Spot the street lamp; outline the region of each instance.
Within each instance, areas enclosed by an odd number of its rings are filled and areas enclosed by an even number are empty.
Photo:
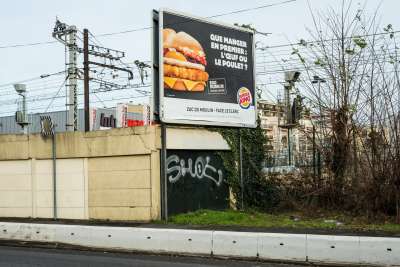
[[[313,78],[314,79],[310,82],[313,84],[318,84],[318,103],[320,111],[320,115],[322,116],[321,111],[321,83],[326,83],[326,80],[316,75],[314,75]]]
[[[326,80],[322,78],[318,77],[320,76],[315,75],[314,74],[313,79],[311,82],[314,84],[318,83],[318,84],[322,83],[326,83]]]
[[[316,157],[316,153],[315,134],[315,127],[313,124],[313,168],[314,176],[315,178],[316,168],[316,161],[318,161],[317,165],[318,165],[317,171],[318,169],[318,174],[319,182],[321,178],[321,155],[319,149],[317,155],[317,160]],[[318,102],[320,113],[320,121],[322,118],[321,97],[321,83],[326,83],[326,80],[314,74],[313,79],[311,82],[313,84],[318,84]]]
[[[313,84],[318,84],[318,92],[319,102],[321,97],[320,87],[321,83],[326,83],[326,80],[316,75],[314,75],[313,78],[314,79],[310,82]]]
[[[299,77],[301,73],[297,71],[288,71],[286,72],[285,73],[285,81],[290,83],[294,83],[297,82]]]
[[[292,161],[291,134],[291,128],[295,126],[295,125],[292,121],[291,111],[290,106],[290,92],[294,86],[295,82],[297,82],[301,73],[298,71],[286,71],[284,74],[285,83],[284,86],[284,98],[286,109],[286,125],[283,127],[287,128],[287,132],[288,152],[288,166],[292,165]]]
[[[26,85],[24,84],[14,84],[14,88],[18,95],[22,97],[22,101],[18,103],[20,104],[19,105],[15,115],[16,122],[23,128],[24,132],[25,133],[26,133],[26,129],[25,126],[29,124],[27,119],[27,115],[26,96]]]
[[[327,82],[326,81],[326,80],[322,78],[317,75],[315,75],[314,74],[312,83],[318,83],[316,82],[321,81],[323,83]]]
[[[284,73],[285,84],[284,85],[285,92],[284,93],[284,98],[286,109],[286,125],[288,126],[293,123],[292,122],[290,106],[291,105],[290,96],[290,92],[294,86],[295,82],[297,82],[299,78],[300,74],[300,72],[296,71],[288,71]]]

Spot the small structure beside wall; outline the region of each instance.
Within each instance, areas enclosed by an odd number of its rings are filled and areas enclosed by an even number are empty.
[[[208,131],[203,128],[177,127],[169,126],[166,131],[167,165],[167,198],[168,214],[171,215],[193,211],[200,209],[210,209],[223,210],[229,208],[230,204],[229,188],[227,182],[227,174],[219,153],[223,151],[230,150],[229,146],[219,133],[215,131]]]

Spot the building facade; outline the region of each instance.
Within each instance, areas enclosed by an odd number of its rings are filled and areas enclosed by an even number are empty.
[[[119,104],[115,107],[105,108],[90,108],[90,131],[120,128],[151,125],[151,116],[150,105],[137,105],[127,103],[129,104]],[[42,115],[50,116],[55,126],[55,132],[67,132],[68,110],[43,113],[28,114],[28,125],[25,133],[39,133],[41,129],[40,118]],[[0,134],[15,134],[24,133],[24,129],[16,123],[16,119],[15,116],[7,116],[5,117],[0,117]],[[77,127],[78,131],[84,131],[84,109],[78,109]]]
[[[288,130],[284,125],[286,120],[285,107],[282,103],[274,103],[264,100],[258,100],[258,109],[261,127],[264,131],[267,138],[267,143],[266,150],[268,159],[266,163],[266,167],[284,166],[288,165],[305,166],[312,164],[313,150],[313,127],[312,120],[309,114],[302,114],[299,121],[298,125],[290,130],[290,137]],[[289,154],[291,154],[291,164],[289,164]],[[290,148],[291,153],[289,153],[289,144]]]

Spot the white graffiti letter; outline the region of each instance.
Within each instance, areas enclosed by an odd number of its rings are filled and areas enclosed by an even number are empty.
[[[176,155],[172,155],[167,158],[166,164],[167,166],[167,174],[168,178],[169,182],[174,183],[180,180],[181,177],[184,177],[189,174],[192,178],[196,178],[200,180],[204,178],[204,177],[214,182],[218,186],[222,185],[223,178],[223,174],[222,170],[217,169],[210,164],[210,157],[208,156],[205,158],[201,156],[197,157],[193,164],[192,158],[188,158],[187,163],[187,167],[186,164],[185,159],[181,159]],[[215,173],[218,174],[218,180],[211,175]],[[174,177],[173,174],[169,176],[168,175],[175,172],[177,172]],[[176,163],[172,166],[169,166],[173,163]]]
[[[168,157],[166,162],[167,168],[167,175],[175,171],[178,171],[176,175],[174,177],[173,175],[169,176],[168,175],[168,180],[172,183],[174,183],[178,181],[181,177],[182,175],[181,168],[179,165],[171,167],[169,167],[170,163],[172,163],[174,162],[178,164],[180,161],[178,156],[176,155],[172,155]]]

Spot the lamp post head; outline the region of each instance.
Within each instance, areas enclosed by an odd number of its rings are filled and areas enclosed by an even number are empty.
[[[284,73],[285,77],[285,81],[290,83],[294,83],[297,82],[298,79],[301,73],[298,71],[288,71]]]
[[[26,85],[24,84],[15,84],[13,85],[15,90],[19,95],[23,95],[26,91]]]
[[[314,75],[313,78],[313,80],[311,81],[313,84],[318,83],[325,83],[326,81],[325,79],[318,77],[320,76]]]

